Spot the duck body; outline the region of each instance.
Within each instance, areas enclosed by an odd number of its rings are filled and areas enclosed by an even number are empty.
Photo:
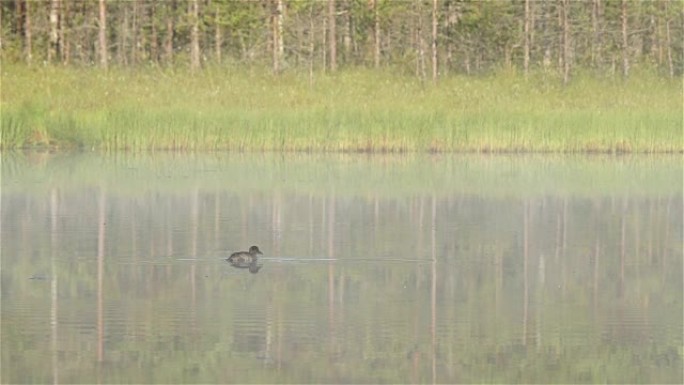
[[[242,251],[236,252],[232,254],[226,259],[233,267],[240,268],[248,268],[252,273],[256,273],[262,267],[257,265],[258,255],[263,255],[263,253],[259,250],[257,246],[251,246],[249,251]]]

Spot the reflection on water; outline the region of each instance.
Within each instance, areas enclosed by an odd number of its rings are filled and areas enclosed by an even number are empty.
[[[597,157],[415,156],[236,154],[88,155],[2,154],[2,383],[65,383],[299,383],[618,382],[682,383],[682,166],[680,157]],[[230,266],[225,257],[256,243],[261,249],[258,274]]]

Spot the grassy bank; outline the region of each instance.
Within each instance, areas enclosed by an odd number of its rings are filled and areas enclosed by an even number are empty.
[[[684,148],[682,137],[682,98],[681,79],[672,81],[644,73],[634,74],[626,83],[619,79],[597,79],[579,76],[564,89],[555,78],[538,73],[525,80],[522,76],[504,73],[487,78],[455,77],[440,80],[437,86],[422,83],[416,79],[375,72],[343,72],[330,76],[316,76],[312,85],[306,74],[285,74],[277,78],[265,71],[209,68],[197,75],[153,68],[141,71],[81,69],[3,65],[1,101],[2,149],[36,146],[80,147],[107,150],[183,149],[188,150],[239,149],[254,150],[389,151],[681,152]]]

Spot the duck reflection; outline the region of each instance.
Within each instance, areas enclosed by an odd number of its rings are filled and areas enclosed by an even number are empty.
[[[232,254],[226,259],[233,267],[238,268],[245,268],[249,269],[250,273],[255,274],[261,269],[262,265],[257,264],[258,255],[264,255],[257,246],[251,246],[249,251],[242,251],[236,252]]]

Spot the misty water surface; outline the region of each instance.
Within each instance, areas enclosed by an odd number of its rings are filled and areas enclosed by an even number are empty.
[[[682,383],[682,165],[680,156],[567,156],[226,154],[89,154],[3,153],[1,209],[2,297],[2,383],[10,383],[595,383]],[[258,273],[231,267],[223,258],[257,244],[264,253]]]

